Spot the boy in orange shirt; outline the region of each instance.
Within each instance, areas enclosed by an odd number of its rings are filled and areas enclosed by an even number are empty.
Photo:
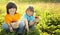
[[[19,28],[20,24],[20,21],[19,23],[20,19],[20,15],[15,11],[17,11],[17,7],[14,3],[10,2],[9,2],[6,7],[7,11],[7,14],[5,16],[5,21],[4,19],[5,23],[2,25],[2,29],[5,30],[9,30],[10,32],[14,32],[15,29],[17,32],[21,29],[19,29],[20,27]]]

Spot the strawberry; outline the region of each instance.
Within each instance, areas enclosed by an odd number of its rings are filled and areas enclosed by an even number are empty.
[[[35,18],[38,18],[38,16],[35,16]]]

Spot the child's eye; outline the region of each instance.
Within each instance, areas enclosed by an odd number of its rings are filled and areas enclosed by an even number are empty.
[[[32,10],[31,12],[33,12]]]

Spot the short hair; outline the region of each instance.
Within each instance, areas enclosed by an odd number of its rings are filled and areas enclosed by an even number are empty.
[[[7,14],[9,14],[9,9],[14,8],[17,10],[17,5],[16,7],[15,3],[11,2],[9,2],[6,7],[7,11]]]
[[[34,7],[32,6],[28,6],[28,9],[27,7],[26,11],[29,10],[34,12]]]

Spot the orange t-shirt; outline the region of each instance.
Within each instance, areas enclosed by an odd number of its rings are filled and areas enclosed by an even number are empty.
[[[12,16],[9,14],[8,13],[5,17],[5,22],[7,23],[11,23],[19,20],[20,19],[20,15],[18,14],[14,14],[14,16]]]

